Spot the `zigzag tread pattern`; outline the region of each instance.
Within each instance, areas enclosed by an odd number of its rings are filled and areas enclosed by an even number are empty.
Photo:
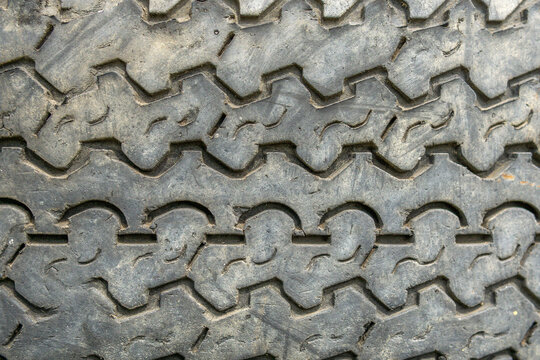
[[[3,277],[0,286],[8,312],[5,354],[34,358],[63,357],[56,346],[40,356],[38,348],[28,347],[27,338],[56,342],[79,336],[61,332],[51,338],[47,329],[63,329],[62,322],[75,320],[83,311],[104,317],[85,335],[98,342],[94,350],[69,347],[65,351],[108,358],[155,358],[176,353],[189,358],[246,357],[267,354],[259,350],[271,343],[282,344],[268,349],[271,356],[289,358],[329,357],[343,353],[370,358],[407,358],[430,353],[435,345],[438,352],[451,359],[457,346],[468,358],[482,358],[496,352],[535,354],[537,313],[540,306],[538,238],[540,234],[539,172],[528,153],[515,153],[505,167],[485,177],[478,177],[443,153],[433,153],[432,165],[413,178],[399,179],[373,165],[370,154],[356,154],[348,167],[326,179],[317,177],[279,153],[269,152],[264,165],[241,179],[231,178],[205,165],[200,151],[187,151],[179,162],[158,178],[148,178],[103,150],[91,150],[85,165],[62,177],[51,177],[16,147],[4,147],[0,154],[2,227],[7,235],[2,246]],[[440,337],[444,329],[455,326],[466,329],[459,338]],[[416,188],[426,188],[436,180],[441,184],[418,195]],[[251,192],[246,189],[263,189],[271,184],[275,192]],[[109,343],[98,333],[114,330]],[[33,186],[47,183],[47,195]],[[398,345],[414,342],[413,348]],[[164,194],[154,190],[168,188]],[[134,193],[129,184],[138,186]]]
[[[272,144],[292,144],[299,159],[314,171],[326,171],[339,157],[345,147],[362,146],[373,150],[394,168],[404,171],[413,169],[429,147],[450,144],[459,146],[461,154],[473,170],[484,171],[492,167],[504,152],[505,146],[527,144],[537,153],[540,112],[538,98],[540,89],[536,76],[512,90],[513,95],[494,104],[478,106],[478,97],[462,77],[450,74],[446,82],[436,86],[432,98],[412,107],[400,104],[397,98],[376,75],[356,83],[354,97],[320,108],[312,106],[309,93],[296,78],[291,76],[271,82],[271,96],[241,107],[227,105],[226,96],[202,73],[183,80],[181,93],[147,103],[139,103],[138,93],[130,86],[131,81],[117,71],[107,72],[99,77],[95,88],[58,105],[49,97],[50,91],[20,66],[0,74],[0,86],[6,95],[0,103],[2,119],[1,136],[5,139],[22,137],[29,148],[54,167],[65,168],[75,159],[85,143],[108,139],[120,142],[125,156],[138,167],[148,171],[163,162],[175,144],[199,142],[214,156],[231,169],[241,170],[254,160],[262,147]]]
[[[238,0],[209,1],[171,0],[57,0],[42,2],[0,1],[0,208],[0,359],[434,359],[537,359],[540,355],[540,43],[540,3],[536,0]]]
[[[5,95],[0,99],[1,137],[22,137],[30,149],[56,168],[67,168],[86,143],[106,139],[120,142],[127,159],[148,172],[165,159],[174,143],[202,142],[207,151],[234,171],[243,169],[258,156],[260,144],[292,144],[302,162],[316,172],[326,171],[338,158],[343,149],[351,145],[369,147],[393,167],[403,171],[412,170],[429,147],[454,143],[472,169],[486,172],[503,153],[505,145],[528,144],[538,148],[538,65],[531,65],[539,56],[533,39],[539,38],[535,19],[537,4],[524,1],[526,15],[511,27],[495,30],[486,27],[482,6],[465,1],[444,5],[446,23],[419,29],[400,25],[401,15],[390,5],[377,1],[366,4],[365,23],[326,29],[317,23],[307,25],[315,39],[296,39],[298,44],[288,43],[283,33],[296,33],[307,13],[300,2],[284,3],[280,21],[244,29],[225,21],[222,28],[224,8],[218,4],[193,4],[191,21],[149,25],[140,18],[140,5],[127,0],[113,6],[109,3],[102,11],[46,28],[34,50],[22,49],[10,55],[11,47],[1,62],[0,87]],[[15,38],[10,29],[24,21],[8,14],[18,2],[6,10],[5,36]],[[319,64],[317,50],[325,60],[324,69],[294,58],[306,53]],[[192,26],[204,27],[209,20],[217,29],[208,37]],[[246,62],[241,59],[263,56],[269,59],[250,63],[245,69],[233,69]],[[506,50],[493,56],[487,56],[495,41]],[[86,59],[81,47],[97,49],[94,57]],[[354,70],[357,55],[366,52],[362,66]],[[370,38],[373,33],[384,33],[393,39]],[[284,39],[282,44],[269,44],[264,38]],[[466,47],[487,46],[474,55]],[[342,45],[357,38],[367,38],[366,42]],[[47,21],[32,19],[25,21],[35,26]],[[202,39],[190,39],[193,32],[202,34]],[[96,35],[93,29],[110,29],[105,33]],[[126,32],[122,24],[140,29]],[[421,50],[425,43],[434,44],[428,51]],[[69,40],[73,33],[79,33],[77,41]],[[153,50],[147,47],[162,45],[166,48]],[[381,54],[381,60],[373,59],[372,53]],[[518,64],[515,58],[524,59],[526,63]],[[132,59],[123,55],[123,51],[131,53]],[[33,14],[40,9],[25,9]]]

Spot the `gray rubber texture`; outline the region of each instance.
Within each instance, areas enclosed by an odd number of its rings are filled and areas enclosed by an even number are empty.
[[[497,359],[540,359],[540,1],[525,0],[288,0],[60,0],[38,1],[1,0],[0,15],[0,359]]]

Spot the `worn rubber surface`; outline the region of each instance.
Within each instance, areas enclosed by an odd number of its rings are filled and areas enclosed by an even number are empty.
[[[2,0],[0,12],[0,359],[540,359],[540,2],[528,0],[274,0],[58,0],[40,1]]]

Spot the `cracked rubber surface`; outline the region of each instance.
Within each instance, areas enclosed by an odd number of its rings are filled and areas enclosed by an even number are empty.
[[[237,0],[209,1],[163,0],[72,0],[34,1],[0,0],[0,359],[539,359],[540,347],[540,2],[533,0],[290,0]]]

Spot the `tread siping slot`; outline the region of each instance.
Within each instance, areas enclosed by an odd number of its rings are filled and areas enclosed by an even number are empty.
[[[68,245],[68,234],[47,234],[31,233],[27,233],[28,241],[29,239],[29,244],[46,245]]]
[[[206,234],[206,242],[209,244],[230,245],[245,244],[245,239],[244,235],[240,234]]]
[[[306,235],[302,236],[294,235],[292,237],[292,243],[296,244],[317,245],[326,245],[330,244],[331,240],[330,235],[326,235],[324,234],[322,235]]]
[[[157,238],[156,234],[146,233],[128,233],[124,234],[117,234],[117,242],[120,244],[132,244],[136,245],[153,244],[157,243]]]

